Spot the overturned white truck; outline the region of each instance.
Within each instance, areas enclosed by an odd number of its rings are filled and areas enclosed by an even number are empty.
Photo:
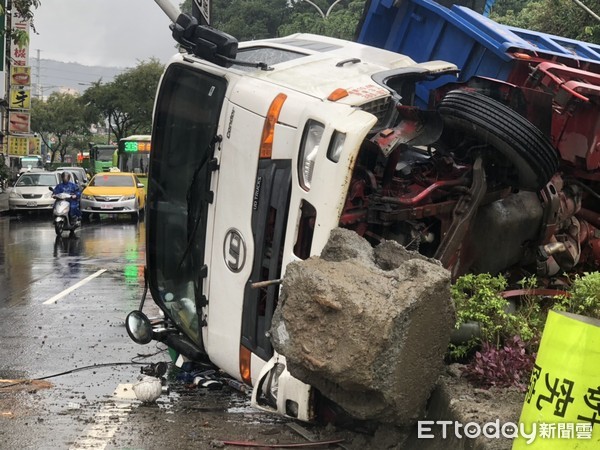
[[[336,380],[303,376],[305,383],[290,375],[285,359],[273,349],[271,327],[280,296],[280,281],[288,264],[320,255],[335,227],[351,229],[374,246],[392,240],[434,258],[455,273],[467,270],[469,264],[483,267],[491,261],[488,252],[461,257],[460,248],[471,222],[482,210],[484,219],[494,222],[493,214],[504,214],[505,206],[525,208],[552,176],[557,164],[553,148],[535,132],[535,127],[519,116],[519,125],[530,130],[537,157],[529,157],[526,146],[509,147],[480,127],[468,149],[461,145],[460,132],[468,133],[473,125],[467,121],[450,121],[453,133],[444,140],[444,119],[453,115],[451,102],[440,113],[423,111],[412,106],[418,82],[457,72],[455,66],[439,60],[420,64],[403,55],[342,40],[304,34],[239,44],[230,36],[198,24],[194,17],[179,15],[172,27],[173,35],[185,51],[175,57],[167,67],[160,84],[155,106],[147,206],[147,285],[153,299],[165,316],[151,321],[138,308],[126,320],[129,334],[138,344],[161,340],[185,359],[209,362],[254,388],[254,405],[303,420],[313,420],[324,402],[320,390],[358,416],[402,423],[413,421],[428,393],[425,387],[415,410],[404,415],[381,413],[381,404],[365,415],[344,401],[354,392],[351,381],[344,388],[349,395],[337,395],[326,387]],[[452,315],[447,296],[439,309],[440,344],[431,349],[436,361],[422,367],[433,376],[441,361]],[[435,263],[427,262],[437,274],[429,279],[436,290],[447,292],[449,274]],[[500,113],[508,120],[517,114],[490,99],[481,114]],[[511,261],[521,258],[522,244],[515,241],[502,249]],[[462,106],[478,101],[469,91],[452,94]],[[394,364],[387,375],[394,378],[403,372]],[[276,341],[285,348],[285,331],[280,329]],[[382,395],[384,407],[395,401]],[[393,339],[395,333],[384,329],[386,338]],[[378,326],[367,322],[358,327]]]

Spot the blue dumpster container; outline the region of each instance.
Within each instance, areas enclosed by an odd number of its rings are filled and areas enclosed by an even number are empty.
[[[367,3],[362,21],[358,31],[358,42],[404,54],[419,62],[443,60],[456,64],[461,71],[458,81],[465,81],[477,75],[507,81],[521,60],[514,57],[515,53],[522,53],[540,58],[559,61],[575,67],[600,67],[600,46],[537,32],[501,25],[465,7],[455,5],[450,10],[430,0],[372,0]],[[429,91],[450,81],[447,76],[435,81],[424,83],[417,88],[418,106],[427,106]]]

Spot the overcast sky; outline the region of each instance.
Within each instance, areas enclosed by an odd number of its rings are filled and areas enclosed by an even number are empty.
[[[35,12],[34,22],[38,35],[32,33],[30,43],[30,63],[33,67],[37,49],[41,49],[41,58],[70,62],[76,62],[86,65],[98,65],[120,67],[133,67],[139,61],[155,56],[165,63],[176,51],[168,26],[170,22],[167,17],[153,0],[41,0],[41,5]],[[174,5],[178,5],[180,0],[171,0]]]

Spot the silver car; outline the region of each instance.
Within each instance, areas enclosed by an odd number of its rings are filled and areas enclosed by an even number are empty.
[[[9,207],[10,211],[25,210],[52,210],[54,203],[51,192],[48,187],[54,188],[60,181],[58,172],[28,172],[22,174],[18,179],[9,195]]]

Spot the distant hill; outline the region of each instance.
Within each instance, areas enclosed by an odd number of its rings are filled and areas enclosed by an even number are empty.
[[[46,59],[40,59],[39,69],[39,82],[43,96],[46,96],[55,91],[75,90],[82,93],[92,83],[100,79],[104,82],[109,82],[113,80],[115,76],[123,72],[126,68],[94,66],[87,66],[76,63],[68,63]],[[30,64],[32,68],[32,88],[37,94],[38,74],[37,59],[30,54]]]

